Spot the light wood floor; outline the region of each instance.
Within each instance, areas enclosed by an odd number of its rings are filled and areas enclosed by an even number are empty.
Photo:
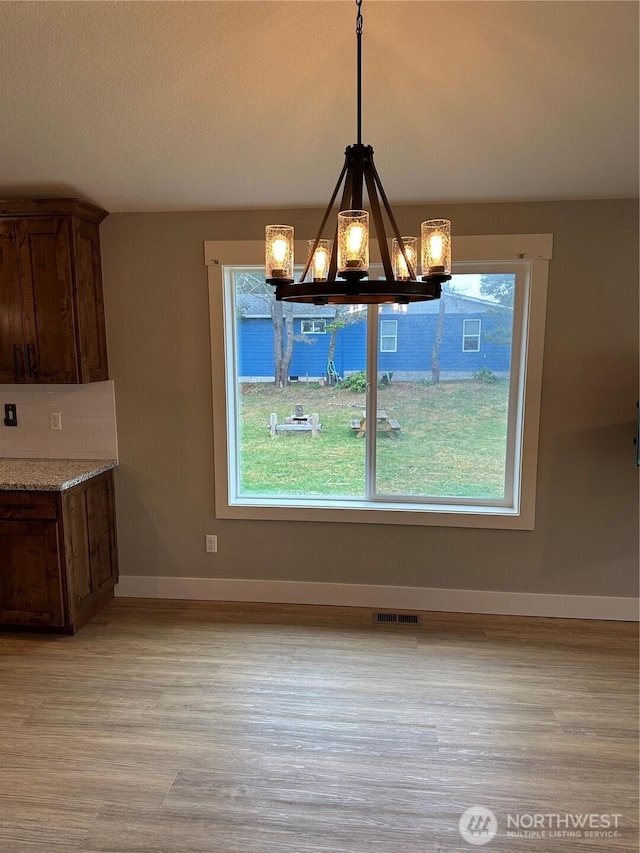
[[[373,626],[371,611],[335,608],[118,600],[74,637],[0,634],[0,853],[362,853],[432,853],[475,850],[458,834],[458,819],[469,806],[483,805],[496,813],[499,833],[483,850],[505,853],[615,853],[638,850],[638,744],[637,625],[618,623],[425,613],[422,627]],[[506,836],[507,814],[620,814],[619,838],[515,838]]]

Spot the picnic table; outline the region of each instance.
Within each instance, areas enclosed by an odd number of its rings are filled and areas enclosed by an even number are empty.
[[[397,437],[396,434],[401,428],[398,421],[388,417],[387,413],[383,410],[378,410],[376,415],[377,427],[388,434],[391,437]],[[363,411],[361,419],[353,419],[351,422],[351,429],[357,432],[357,438],[362,438],[366,432],[366,425],[367,421],[366,412]]]

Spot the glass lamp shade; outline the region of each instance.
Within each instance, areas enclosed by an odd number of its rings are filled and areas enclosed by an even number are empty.
[[[339,274],[348,273],[367,273],[369,266],[369,215],[367,211],[357,210],[346,210],[338,213],[338,247],[337,266]]]
[[[395,280],[411,280],[412,276],[406,262],[397,239],[393,237],[392,246],[392,263]],[[406,256],[412,269],[413,276],[417,275],[417,237],[402,237],[402,244],[404,245]]]
[[[333,240],[329,239],[320,239],[311,261],[310,270],[314,281],[326,281],[328,277],[330,263],[333,244]],[[316,240],[310,240],[308,243],[308,249],[309,255],[312,251]]]
[[[286,225],[267,225],[265,231],[266,279],[272,279],[293,280],[294,256],[294,227]]]
[[[422,276],[426,277],[433,274],[451,274],[451,224],[449,220],[436,219],[423,222],[421,226],[422,252]]]

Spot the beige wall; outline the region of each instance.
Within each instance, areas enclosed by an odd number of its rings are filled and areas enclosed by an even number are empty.
[[[396,208],[401,232],[433,214],[451,217],[455,234],[554,233],[554,255],[550,272],[543,384],[536,529],[527,532],[346,524],[222,521],[214,518],[211,389],[207,286],[202,247],[205,240],[261,239],[265,222],[280,220],[295,224],[298,238],[311,237],[319,217],[315,211],[248,211],[112,215],[101,226],[111,375],[115,382],[121,467],[116,471],[121,574],[326,581],[532,592],[624,596],[637,594],[638,544],[638,473],[633,464],[634,419],[638,388],[638,211],[633,200],[512,204],[446,205],[436,208]],[[219,534],[219,555],[204,554],[204,533]],[[604,259],[612,272],[601,269]]]

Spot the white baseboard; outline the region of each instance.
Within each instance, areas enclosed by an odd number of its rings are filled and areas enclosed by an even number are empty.
[[[436,611],[629,621],[639,621],[639,599],[619,597],[541,594],[430,588],[398,587],[393,586],[233,579],[123,576],[115,590],[118,597],[254,602],[346,606],[388,609]]]

